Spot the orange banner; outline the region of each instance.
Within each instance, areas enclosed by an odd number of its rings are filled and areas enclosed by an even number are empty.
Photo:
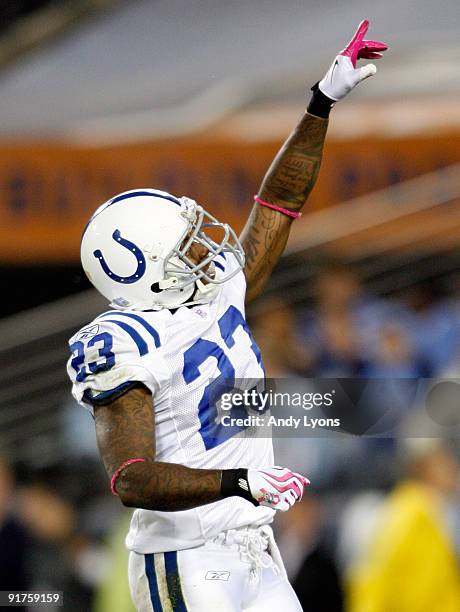
[[[142,187],[158,188],[180,195],[187,195],[199,201],[219,218],[241,228],[262,178],[280,144],[275,142],[252,144],[214,142],[186,140],[101,148],[73,147],[62,143],[45,145],[41,144],[0,145],[0,224],[2,235],[0,242],[0,263],[78,262],[80,234],[87,220],[98,205],[120,191]],[[422,138],[407,140],[371,139],[328,143],[319,180],[308,207],[313,210],[336,203],[459,161],[460,135],[448,139]]]

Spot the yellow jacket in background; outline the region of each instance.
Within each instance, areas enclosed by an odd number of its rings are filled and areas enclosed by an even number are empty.
[[[350,574],[348,586],[348,599],[347,612],[460,612],[460,574],[454,548],[444,527],[444,521],[435,495],[421,484],[414,482],[405,482],[396,487],[384,503],[382,512],[377,521],[375,532],[364,556]]]

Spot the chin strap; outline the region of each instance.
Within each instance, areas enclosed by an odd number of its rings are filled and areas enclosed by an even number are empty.
[[[198,279],[194,285],[190,285],[191,293],[185,297],[182,301],[178,299],[175,301],[153,304],[151,308],[154,310],[171,309],[176,309],[185,306],[192,306],[209,303],[218,293],[220,291],[221,285],[217,284],[206,284]]]
[[[195,284],[196,290],[192,297],[190,301],[186,301],[182,304],[187,306],[203,304],[209,303],[220,291],[221,285],[213,284],[204,284],[201,280],[197,280]]]
[[[207,296],[208,296],[217,292],[216,289],[218,289],[218,285],[209,283],[203,283],[200,278],[196,282],[197,291],[200,295]]]

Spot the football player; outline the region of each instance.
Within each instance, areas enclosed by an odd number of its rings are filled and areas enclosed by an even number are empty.
[[[70,339],[71,356],[68,365],[75,398],[93,413],[99,449],[114,493],[125,506],[135,508],[128,536],[130,590],[138,611],[253,611],[282,608],[285,612],[302,609],[287,579],[270,527],[275,511],[286,511],[301,498],[309,480],[287,468],[273,467],[272,440],[221,425],[217,405],[222,392],[237,381],[264,379],[262,358],[245,320],[245,304],[259,295],[284,249],[292,221],[298,217],[318,177],[330,109],[361,81],[377,72],[373,64],[357,67],[357,59],[379,58],[386,45],[364,38],[369,23],[364,20],[345,49],[337,55],[325,77],[315,85],[307,110],[272,163],[262,183],[249,218],[240,237],[193,200],[153,189],[138,189],[115,196],[96,210],[84,230],[81,247],[82,266],[94,286],[109,300],[111,307]]]

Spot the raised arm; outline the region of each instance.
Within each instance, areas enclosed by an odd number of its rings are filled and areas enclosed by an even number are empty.
[[[306,112],[273,161],[263,181],[258,194],[261,200],[274,204],[291,211],[300,211],[304,205],[316,182],[320,167],[328,122],[326,118],[314,116]],[[285,248],[293,218],[267,207],[255,203],[240,238],[246,255],[245,273],[247,284],[246,301],[251,301],[262,291],[273,269]]]
[[[324,78],[313,88],[314,92],[307,110],[273,161],[263,181],[258,194],[259,200],[285,209],[284,213],[267,207],[256,202],[240,237],[246,256],[245,274],[247,282],[246,300],[250,301],[260,294],[285,247],[293,218],[285,212],[300,212],[316,182],[319,172],[327,129],[329,113],[334,103],[349,93],[358,83],[377,72],[373,63],[356,69],[357,59],[378,59],[387,47],[384,43],[364,39],[369,25],[368,21],[363,21],[348,45],[335,59]]]

